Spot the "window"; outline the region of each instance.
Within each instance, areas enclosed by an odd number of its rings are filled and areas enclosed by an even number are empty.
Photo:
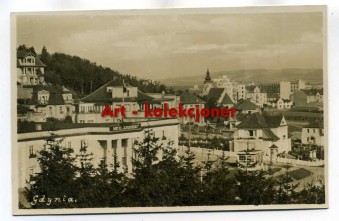
[[[309,129],[307,129],[307,133],[309,133]]]
[[[83,120],[78,121],[81,123],[85,123],[85,121]]]
[[[31,146],[29,148],[29,158],[35,158],[36,156],[34,153],[34,148],[35,147]]]
[[[253,130],[249,130],[249,136],[251,137],[255,136],[255,131]]]
[[[315,129],[313,129],[313,133],[315,133]]]
[[[71,148],[72,146],[71,142],[68,142],[68,148]]]
[[[30,168],[30,176],[33,176],[34,174],[34,169],[32,168]]]
[[[126,92],[128,98],[130,95],[130,91],[128,90]]]
[[[121,142],[122,147],[127,147],[128,143],[128,139],[122,139]]]

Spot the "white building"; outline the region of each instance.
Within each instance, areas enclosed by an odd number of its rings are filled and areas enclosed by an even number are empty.
[[[292,94],[300,90],[306,89],[306,82],[303,80],[299,80],[301,79],[293,81],[291,83],[291,92]]]
[[[75,114],[75,109],[74,100],[77,95],[64,87],[57,86],[43,85],[37,85],[33,86],[26,86],[32,89],[31,97],[29,103],[29,108],[34,112],[33,116],[32,113],[27,115],[27,121],[44,121],[42,120],[33,120],[38,116],[45,118],[43,119],[49,118],[64,119],[68,116],[74,120]],[[31,116],[34,118],[29,118]]]
[[[276,108],[280,110],[287,109],[291,109],[292,105],[293,105],[293,101],[287,99],[283,99],[282,98],[278,99],[274,102],[271,103],[273,108]]]
[[[256,86],[253,90],[254,91],[248,91],[246,97],[246,99],[248,99],[259,107],[263,107],[265,103],[266,105],[267,103],[267,93],[263,93],[261,92],[259,87]]]
[[[180,99],[176,95],[154,94],[150,94],[148,95],[138,90],[138,88],[133,86],[122,86],[121,84],[111,81],[101,87],[89,95],[79,100],[79,111],[76,122],[81,123],[103,123],[129,121],[141,121],[145,118],[144,111],[146,104],[150,110],[156,107],[162,108],[165,103],[167,103],[169,108],[176,108]],[[111,116],[102,117],[101,115],[107,103],[110,107],[112,111],[117,108],[125,107],[125,116],[124,118],[120,115],[116,117],[109,117]]]
[[[230,142],[231,144],[231,150],[235,152],[240,152],[246,150],[262,150],[266,156],[271,156],[271,149],[272,145],[278,146],[277,153],[288,152],[291,150],[291,138],[288,137],[288,127],[284,116],[275,116],[263,115],[259,113],[253,113],[245,118],[238,126],[238,130],[233,134],[234,140]]]
[[[292,95],[291,90],[291,82],[280,82],[280,98],[285,99],[290,99],[291,93]]]
[[[317,122],[313,122],[308,125],[304,127],[303,126],[301,138],[302,143],[306,145],[309,144],[315,144],[320,146],[324,146],[324,122],[322,121],[315,121]]]
[[[153,120],[135,123],[125,124],[58,124],[54,126],[58,129],[52,137],[56,140],[63,139],[61,145],[64,147],[74,148],[75,154],[79,154],[81,147],[86,146],[88,153],[93,153],[93,165],[96,166],[104,159],[110,170],[113,169],[112,165],[115,158],[120,166],[120,170],[130,173],[132,172],[132,165],[131,160],[133,156],[133,151],[134,141],[143,139],[145,134],[145,130],[150,129],[154,132],[156,137],[160,138],[159,143],[166,143],[170,140],[173,141],[173,148],[178,148],[179,126],[178,119],[164,119],[160,120]],[[49,123],[32,123],[30,124],[21,124],[25,128],[21,128],[19,123],[17,138],[17,145],[18,159],[17,159],[19,171],[19,188],[25,188],[26,182],[30,180],[30,176],[40,171],[39,165],[36,158],[37,152],[44,148],[48,148],[49,139],[51,138]],[[161,158],[161,153],[157,156]]]
[[[17,53],[17,81],[19,84],[26,85],[33,85],[44,84],[44,78],[43,76],[46,65],[42,63],[38,56],[35,55],[31,52],[27,52],[23,50],[18,50]]]

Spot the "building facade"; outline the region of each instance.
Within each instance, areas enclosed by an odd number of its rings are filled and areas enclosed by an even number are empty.
[[[308,145],[309,144],[314,144],[320,146],[324,146],[324,122],[322,121],[315,121],[303,127],[302,132],[301,138],[302,144]]]
[[[253,113],[243,120],[237,127],[238,129],[234,132],[233,136],[234,140],[230,142],[232,151],[237,152],[249,150],[259,150],[263,151],[266,156],[270,156],[271,152],[270,146],[274,145],[278,147],[278,153],[289,152],[291,149],[291,140],[288,136],[288,127],[285,118],[282,116],[273,116],[265,115],[258,113]]]
[[[40,149],[47,148],[56,141],[60,141],[60,146],[74,149],[74,155],[79,154],[82,147],[87,146],[87,152],[93,154],[93,164],[96,168],[103,159],[111,171],[115,161],[120,165],[119,169],[121,172],[132,173],[132,167],[133,147],[135,147],[135,141],[142,141],[145,135],[145,130],[151,130],[155,136],[159,138],[159,144],[173,141],[173,148],[178,148],[179,127],[179,123],[177,119],[163,119],[161,120],[154,120],[128,124],[56,124],[57,129],[52,137],[50,131],[50,125],[46,123],[22,124],[26,128],[21,128],[19,123],[19,131],[25,131],[18,133],[17,138],[19,178],[19,188],[25,188],[26,182],[30,180],[30,176],[40,171],[39,165],[36,156]],[[161,159],[162,156],[161,151],[157,157]],[[53,136],[54,141],[50,140]]]
[[[44,78],[44,72],[46,65],[41,61],[39,57],[35,55],[31,52],[27,52],[23,50],[18,50],[17,53],[17,82],[22,85],[36,85],[43,84],[45,83]]]

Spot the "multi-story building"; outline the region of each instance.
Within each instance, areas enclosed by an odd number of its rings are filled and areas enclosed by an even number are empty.
[[[74,122],[75,112],[75,102],[76,94],[69,90],[64,87],[57,86],[43,85],[36,85],[34,86],[29,86],[30,89],[32,89],[32,94],[28,105],[30,110],[34,113],[27,114],[26,119],[24,120],[31,121],[44,121],[42,120],[37,120],[36,117],[41,115],[42,119],[51,118],[61,119],[59,120],[65,119],[68,115]]]
[[[284,81],[280,82],[280,98],[285,99],[290,99],[291,93],[292,95],[291,90],[291,82],[282,82]]]
[[[24,50],[18,50],[17,53],[17,81],[19,84],[26,85],[33,85],[44,84],[44,78],[43,76],[45,68],[46,65],[41,61],[39,57],[35,55],[31,52],[27,52]]]
[[[150,94],[148,95],[138,90],[138,88],[130,85],[123,86],[115,81],[110,81],[89,95],[79,100],[79,108],[76,122],[81,123],[103,123],[129,121],[139,121],[145,119],[145,104],[150,109],[163,107],[164,103],[168,103],[168,108],[176,108],[178,105],[179,99],[176,95],[154,94]],[[125,109],[125,117],[120,115],[116,117],[107,116],[103,117],[101,115],[107,104],[109,105],[111,110],[118,109],[123,106]]]
[[[315,144],[320,146],[324,146],[324,122],[322,121],[315,121],[303,127],[302,132],[301,138],[302,144],[306,144],[304,145],[311,144]]]
[[[237,96],[236,101],[243,99],[243,100],[246,99],[246,85],[242,83],[241,83],[237,85],[237,90],[236,94],[237,92],[236,96],[236,98]]]
[[[253,90],[247,92],[246,99],[248,99],[257,105],[257,106],[262,107],[265,105],[263,104],[267,104],[267,94],[261,92],[259,87],[256,86]]]
[[[293,81],[291,83],[291,93],[293,94],[298,91],[301,90],[306,89],[306,82],[303,80],[299,80],[301,79]]]
[[[119,170],[124,171],[127,173],[132,173],[132,165],[133,149],[137,140],[141,141],[145,135],[145,130],[151,129],[155,136],[159,138],[159,144],[173,141],[173,148],[178,148],[179,126],[178,119],[154,119],[141,122],[130,123],[88,124],[80,124],[74,123],[70,124],[60,123],[53,125],[50,123],[18,123],[17,143],[18,159],[17,159],[19,171],[19,188],[25,188],[26,182],[30,180],[30,176],[40,171],[39,165],[36,156],[37,152],[44,148],[48,148],[53,142],[52,137],[55,141],[60,139],[62,147],[73,148],[75,156],[80,153],[80,148],[86,146],[88,153],[93,153],[93,166],[96,168],[103,159],[110,170],[113,170],[114,161],[120,165]],[[53,126],[56,130],[52,136],[50,132]],[[162,155],[160,151],[157,157],[161,159]]]
[[[288,127],[285,119],[283,115],[277,116],[272,116],[265,114],[261,114],[257,112],[249,115],[237,126],[238,129],[234,132],[233,136],[234,140],[230,142],[232,151],[237,152],[248,150],[262,150],[267,156],[271,155],[271,148],[274,144],[278,149],[278,153],[287,152],[291,150],[291,140],[288,136]]]
[[[235,82],[233,82],[225,75],[221,76],[223,77],[213,79],[214,85],[214,87],[218,88],[222,88],[225,89],[226,92],[233,101],[236,100],[236,96],[237,94],[235,93],[237,88],[235,85]]]

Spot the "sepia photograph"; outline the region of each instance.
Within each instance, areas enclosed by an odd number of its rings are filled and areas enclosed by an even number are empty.
[[[165,212],[260,210],[328,208],[327,161],[328,118],[327,113],[327,38],[326,6],[263,7],[89,11],[47,12],[19,12],[11,14],[12,167],[13,215]]]

